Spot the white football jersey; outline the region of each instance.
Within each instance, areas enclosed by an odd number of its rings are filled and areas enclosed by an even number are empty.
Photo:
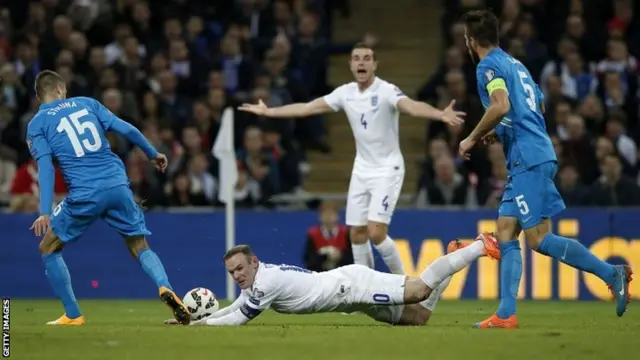
[[[247,304],[256,310],[260,311],[268,309],[272,309],[277,312],[291,314],[304,314],[322,312],[336,311],[344,301],[347,292],[345,287],[346,279],[338,272],[331,271],[318,273],[295,266],[282,264],[282,265],[269,264],[260,262],[252,288],[243,290],[243,294],[248,300]]]
[[[399,143],[399,112],[397,108],[397,102],[401,99],[406,97],[398,87],[386,81],[376,77],[371,86],[364,91],[360,91],[356,82],[345,84],[337,88],[331,93],[324,97],[325,102],[335,111],[344,110],[352,128],[356,145],[356,155],[353,172],[369,174],[373,172],[378,173],[386,168],[392,171],[404,170],[404,162]]]
[[[315,272],[295,266],[269,264],[261,262],[256,273],[253,286],[243,290],[234,303],[195,323],[217,326],[230,325],[241,325],[261,314],[264,310],[271,309],[277,312],[287,314],[304,314],[330,312],[348,312],[361,311],[379,321],[394,324],[400,320],[404,307],[404,296],[406,276],[378,272],[365,266],[352,264],[325,272]]]

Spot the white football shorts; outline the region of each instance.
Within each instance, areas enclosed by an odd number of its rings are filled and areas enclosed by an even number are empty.
[[[404,170],[397,170],[383,175],[373,173],[365,175],[363,174],[352,173],[348,192],[346,212],[346,224],[350,226],[366,226],[368,221],[372,221],[386,224],[390,224],[392,216],[402,189],[402,185],[404,180]]]
[[[331,271],[340,272],[342,276],[348,280],[348,293],[345,300],[347,306],[344,312],[352,312],[361,311],[376,320],[391,324],[397,324],[400,320],[404,307],[404,295],[406,276],[379,272],[362,265],[355,264],[342,267]]]

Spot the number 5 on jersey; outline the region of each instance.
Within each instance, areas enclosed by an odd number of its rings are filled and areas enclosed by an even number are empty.
[[[518,72],[520,79],[521,84],[523,87],[527,95],[527,99],[526,101],[531,111],[536,112],[537,108],[536,103],[536,95],[533,86],[526,82],[526,79],[529,79],[525,71],[518,71]]]
[[[60,133],[65,132],[69,139],[77,157],[82,157],[85,155],[85,151],[94,152],[100,149],[102,145],[101,139],[95,124],[89,121],[81,122],[81,118],[89,114],[86,109],[82,109],[71,114],[67,117],[62,117],[56,131]],[[84,139],[80,143],[79,135],[84,135],[87,129],[90,133],[93,140]]]

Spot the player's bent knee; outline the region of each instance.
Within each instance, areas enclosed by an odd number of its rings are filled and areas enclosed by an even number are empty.
[[[431,290],[422,280],[413,278],[408,278],[405,283],[405,287],[404,300],[405,304],[415,304],[425,300],[430,296]]]
[[[368,223],[367,230],[368,236],[374,244],[378,244],[385,240],[388,234],[388,225],[383,223],[371,221]]]
[[[530,228],[525,230],[525,235],[526,241],[528,245],[531,249],[536,250],[544,238],[551,230],[551,226],[550,219],[544,219],[542,222]]]
[[[512,240],[517,239],[521,231],[521,229],[517,218],[513,217],[503,217],[498,218],[496,238],[499,242],[507,242]]]
[[[365,226],[354,226],[350,228],[350,232],[351,242],[355,244],[365,244],[368,240],[368,236],[367,227]]]
[[[125,238],[125,241],[130,252],[133,257],[137,258],[140,253],[144,250],[149,248],[148,244],[145,237],[141,235],[135,236]]]
[[[51,229],[45,235],[42,241],[40,242],[39,247],[40,252],[42,255],[46,255],[63,250],[64,244],[55,234]]]

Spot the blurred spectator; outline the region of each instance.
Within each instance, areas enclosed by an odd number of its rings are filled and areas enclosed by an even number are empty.
[[[614,154],[607,154],[600,166],[601,168],[602,176],[590,187],[588,197],[590,205],[599,206],[636,206],[640,205],[640,189],[634,180],[623,175],[622,170],[622,163],[620,157]]]
[[[417,97],[420,100],[432,103],[436,102],[439,94],[445,84],[445,76],[451,72],[457,71],[463,73],[463,79],[466,84],[466,89],[472,93],[476,92],[475,75],[475,66],[469,62],[467,53],[457,47],[449,47],[445,52],[444,61],[427,82],[418,92]]]
[[[261,195],[260,184],[250,177],[246,169],[239,165],[238,168],[238,180],[235,187],[234,195],[236,206],[240,208],[251,208],[261,203]]]
[[[278,192],[280,185],[280,170],[277,162],[272,152],[264,148],[262,131],[257,127],[252,126],[246,129],[244,140],[244,148],[238,152],[238,159],[251,178],[260,184],[261,200],[262,204],[266,205],[270,197]]]
[[[10,191],[11,198],[10,207],[11,211],[28,212],[37,212],[39,204],[38,168],[35,161],[31,160],[18,168],[13,179]],[[65,195],[67,191],[66,185],[60,169],[56,165],[54,179],[54,195],[59,197]],[[35,209],[33,206],[35,203]]]
[[[577,113],[585,120],[588,131],[595,133],[599,132],[602,127],[604,120],[604,110],[602,102],[595,94],[592,94],[583,99],[583,100],[578,106]]]
[[[178,173],[173,179],[172,183],[169,187],[169,206],[181,207],[194,206],[204,206],[209,204],[200,184],[193,184],[190,179],[189,175],[185,173]]]
[[[583,206],[587,204],[588,190],[580,181],[580,176],[577,167],[572,164],[566,164],[561,166],[556,181],[556,185],[566,205],[570,207]]]
[[[478,187],[477,194],[479,204],[483,205],[487,207],[497,208],[501,201],[503,192],[507,182],[507,176],[506,161],[503,152],[502,147],[499,143],[495,143],[489,146],[487,154],[491,170],[491,175],[485,180],[481,180]]]
[[[102,101],[111,112],[138,127],[170,161],[170,168],[166,175],[153,171],[138,150],[119,136],[107,134],[113,151],[125,161],[133,190],[150,207],[168,205],[217,205],[217,161],[209,154],[217,135],[224,110],[228,107],[235,108],[238,102],[264,100],[273,105],[304,101],[332,90],[327,84],[328,54],[342,50],[342,44],[333,44],[328,27],[334,8],[348,9],[347,2],[335,1],[241,0],[151,2],[147,1],[68,0],[64,1],[37,1],[11,4],[10,11],[1,7],[0,62],[1,91],[0,104],[0,204],[7,203],[7,195],[17,167],[27,163],[29,155],[23,140],[27,124],[39,106],[34,96],[33,84],[37,74],[44,69],[55,69],[67,81],[68,96],[90,96]],[[236,197],[240,206],[268,205],[270,197],[282,192],[297,192],[304,189],[300,170],[307,150],[329,151],[323,117],[317,116],[299,122],[275,120],[271,123],[259,118],[236,114],[236,136],[240,173]],[[370,35],[366,38],[370,43],[376,40]]]
[[[434,179],[421,189],[418,195],[418,207],[424,207],[425,205],[438,206],[448,206],[455,205],[460,206],[477,204],[477,200],[475,192],[464,177],[458,171],[457,173],[453,158],[447,154],[439,156],[435,161],[434,168]]]
[[[328,203],[322,203],[319,209],[319,217],[320,225],[312,227],[308,229],[304,255],[303,255],[305,267],[310,270],[319,272],[331,270],[335,268],[353,263],[353,256],[349,236],[349,232],[344,225],[339,225],[339,215],[335,205]]]
[[[613,143],[617,153],[621,155],[621,160],[623,161],[626,175],[635,177],[637,174],[636,168],[637,160],[637,145],[626,133],[626,115],[622,112],[611,112],[607,120],[605,128],[605,136]]]

